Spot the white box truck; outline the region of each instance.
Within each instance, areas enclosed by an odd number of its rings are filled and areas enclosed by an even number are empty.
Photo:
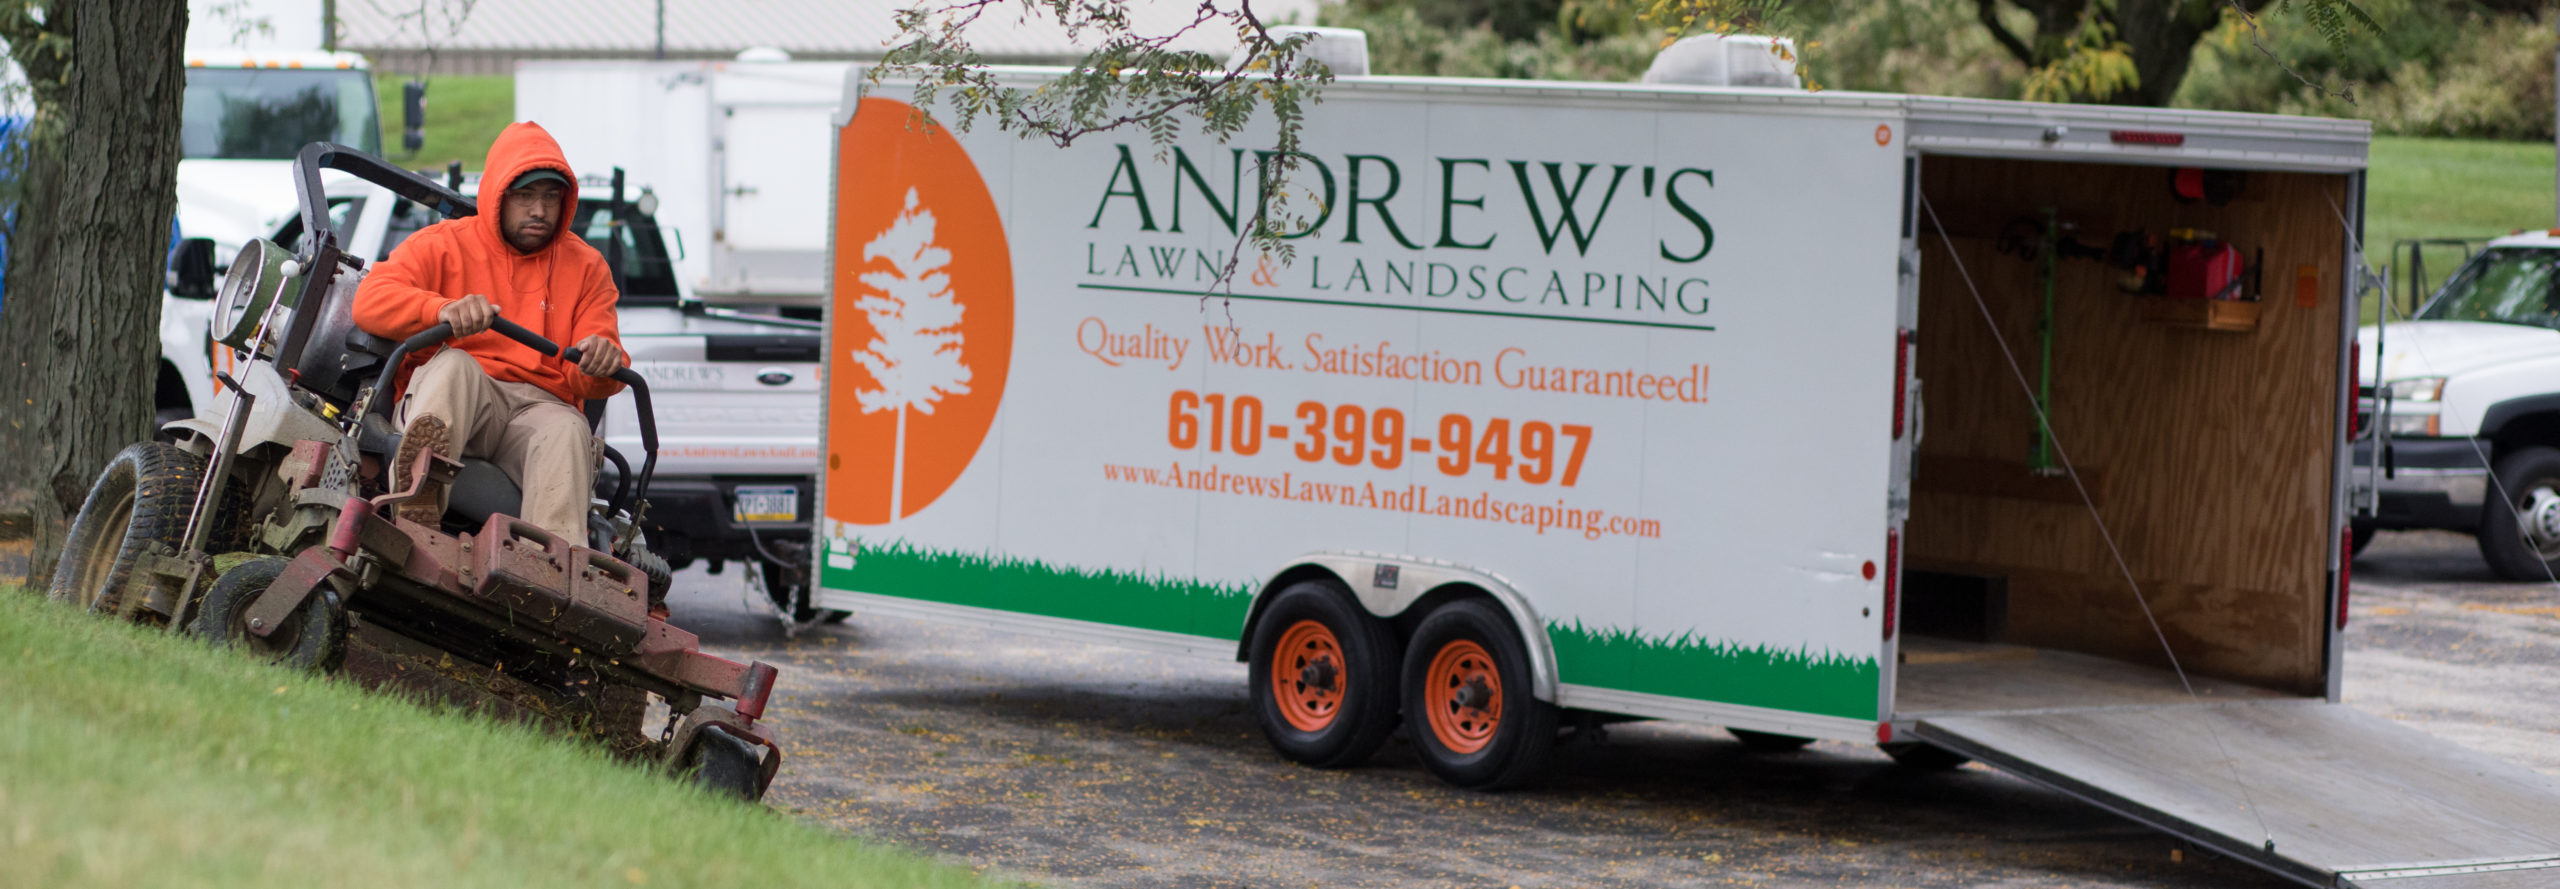
[[[2560,880],[2560,789],[2553,780],[2338,705],[2347,607],[2346,505],[2366,124],[2304,118],[1785,90],[1345,77],[1307,115],[1288,263],[1239,238],[1262,204],[1267,126],[1228,142],[1101,135],[1068,147],[920,126],[897,83],[864,92],[856,70],[836,121],[821,604],[1248,661],[1253,710],[1275,748],[1315,766],[1358,761],[1400,727],[1429,769],[1460,786],[1498,787],[1529,775],[1563,725],[1640,716],[1728,726],[1767,746],[1815,738],[1877,742],[1913,766],[1979,760],[2313,886],[2486,887]]]
[[[596,169],[618,166],[659,188],[661,221],[691,240],[678,251],[679,269],[694,292],[714,304],[814,306],[823,292],[830,124],[848,62],[759,62],[525,61],[516,69],[515,118],[539,121],[558,135],[572,165]]]

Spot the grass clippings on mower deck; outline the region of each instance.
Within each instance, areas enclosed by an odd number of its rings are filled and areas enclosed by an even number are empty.
[[[467,887],[618,886],[826,886],[975,887],[993,885],[965,870],[816,830],[766,809],[719,798],[561,737],[365,692],[348,683],[270,668],[198,643],[78,614],[22,590],[0,586],[0,861],[0,885],[269,887],[319,881],[330,885]]]

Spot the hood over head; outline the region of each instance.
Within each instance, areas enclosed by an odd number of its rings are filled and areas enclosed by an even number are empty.
[[[481,229],[498,244],[506,245],[507,241],[500,229],[498,206],[504,192],[523,173],[536,169],[547,169],[559,172],[565,180],[563,215],[553,239],[535,254],[557,247],[568,233],[579,197],[577,179],[556,140],[537,123],[519,122],[507,125],[492,144],[483,167],[479,196]]]

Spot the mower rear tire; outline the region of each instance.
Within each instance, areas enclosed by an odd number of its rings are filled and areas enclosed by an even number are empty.
[[[220,575],[203,598],[194,629],[198,635],[217,645],[239,649],[270,663],[310,672],[334,672],[343,660],[348,632],[347,618],[333,588],[323,585],[299,606],[276,632],[262,639],[249,631],[247,613],[251,604],[264,594],[292,562],[284,557],[266,556],[245,561]]]
[[[761,798],[762,761],[758,747],[732,735],[717,725],[703,727],[687,759],[687,766],[696,782],[716,794],[754,802]]]
[[[133,611],[127,603],[150,595],[151,585],[134,583],[137,563],[156,544],[172,555],[179,551],[205,468],[202,458],[165,442],[142,442],[119,451],[100,474],[70,526],[49,591],[50,598],[94,613],[123,614]]]

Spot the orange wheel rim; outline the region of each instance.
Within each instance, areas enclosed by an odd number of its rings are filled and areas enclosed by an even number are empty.
[[[1335,632],[1316,620],[1301,620],[1285,629],[1274,652],[1270,681],[1283,720],[1299,731],[1319,732],[1333,724],[1340,714],[1349,666]]]
[[[1455,640],[1442,647],[1432,659],[1426,679],[1424,707],[1437,742],[1456,754],[1473,754],[1490,744],[1500,725],[1503,709],[1502,682],[1491,655],[1481,645],[1469,640]]]

